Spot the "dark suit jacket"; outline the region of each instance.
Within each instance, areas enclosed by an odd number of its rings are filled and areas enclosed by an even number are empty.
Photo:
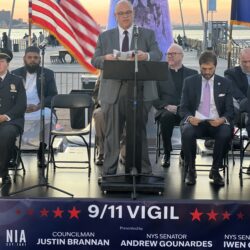
[[[26,108],[26,92],[24,88],[23,80],[19,77],[12,74],[8,72],[6,76],[0,85],[0,114],[4,114],[10,117],[11,120],[6,122],[6,123],[16,125],[22,132],[24,125],[24,115]]]
[[[188,116],[195,116],[195,112],[198,108],[200,102],[202,87],[202,77],[199,73],[199,75],[190,76],[184,80],[184,83],[180,107],[180,115],[182,119],[182,123],[185,122]],[[214,99],[217,110],[220,117],[225,117],[232,126],[233,119],[234,113],[231,82],[227,79],[217,75],[214,75]]]
[[[45,68],[44,69],[44,76],[45,80],[44,87],[44,98],[45,96],[44,102],[45,106],[49,108],[51,107],[51,100],[53,96],[57,95],[57,89],[54,76],[54,72],[52,70]],[[36,85],[37,87],[37,91],[40,101],[41,99],[41,67],[40,67],[37,73],[37,81]],[[11,72],[14,74],[20,76],[25,80],[26,80],[26,76],[27,72],[24,66],[13,71]]]
[[[157,82],[157,86],[159,98],[158,100],[154,101],[153,106],[158,110],[155,116],[156,119],[161,115],[164,110],[165,105],[174,105],[179,106],[180,104],[177,97],[176,86],[173,80],[169,69],[167,69],[169,72],[168,77],[169,75],[169,79],[166,81],[159,81]],[[183,66],[183,80],[189,76],[193,75],[198,74],[198,71]]]
[[[243,73],[240,66],[236,66],[236,67],[229,69],[224,72],[225,77],[231,80],[232,82],[232,93],[234,98],[239,102],[245,98],[247,97],[248,83],[247,77],[245,73]]]

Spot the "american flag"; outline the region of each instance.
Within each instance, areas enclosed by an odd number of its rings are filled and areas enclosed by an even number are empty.
[[[41,27],[47,30],[56,37],[60,44],[64,46],[78,62],[86,68],[89,72],[93,73],[97,73],[97,70],[92,66],[90,62],[95,50],[96,44],[97,39],[100,32],[100,28],[94,20],[90,15],[83,7],[78,0],[30,0],[30,12],[31,10],[30,18],[32,23]]]

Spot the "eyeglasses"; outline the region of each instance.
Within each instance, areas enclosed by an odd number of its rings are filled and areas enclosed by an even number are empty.
[[[183,54],[182,53],[174,52],[170,53],[167,53],[167,56],[175,56],[179,54]]]
[[[117,12],[117,15],[120,17],[126,16],[130,16],[132,13],[132,12],[130,9],[129,11],[123,12]]]

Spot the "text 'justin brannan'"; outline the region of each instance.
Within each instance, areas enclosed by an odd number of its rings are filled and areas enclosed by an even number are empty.
[[[74,245],[93,246],[109,246],[110,244],[110,243],[109,239],[84,239],[70,238],[66,239],[50,238],[38,238],[36,245]]]
[[[139,205],[135,206],[125,205],[127,206],[119,205],[111,205],[105,204],[101,206],[95,205],[93,204],[88,207],[88,211],[90,219],[91,218],[96,218],[101,219],[105,218],[118,219],[126,218],[128,217],[132,219],[146,219],[159,220],[163,219],[168,220],[179,220],[179,216],[175,214],[175,207],[173,206],[165,206],[161,207],[156,205],[148,206],[143,205],[141,206]]]

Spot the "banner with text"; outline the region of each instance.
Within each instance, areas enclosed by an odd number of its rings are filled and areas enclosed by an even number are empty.
[[[230,249],[241,248],[250,249],[250,236],[249,232],[250,214],[250,204],[246,202],[241,203],[225,202],[190,202],[180,201],[176,202],[136,201],[123,201],[87,199],[40,199],[5,200],[1,198],[0,205],[0,249],[37,249],[55,250],[60,249],[106,249],[110,250],[125,249],[206,249]]]

